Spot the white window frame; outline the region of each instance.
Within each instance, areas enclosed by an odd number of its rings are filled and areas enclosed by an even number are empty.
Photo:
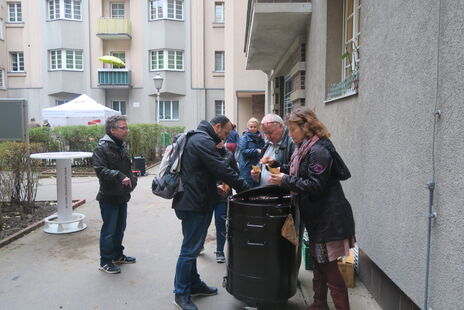
[[[112,103],[112,107],[110,107],[114,110],[121,112],[121,115],[127,115],[127,105],[125,100],[113,100]]]
[[[221,72],[221,73],[225,72],[225,52],[223,51],[215,51],[215,59],[214,64],[215,62],[215,67],[214,72]]]
[[[125,63],[126,61],[126,52],[124,51],[113,51],[109,53],[111,54],[109,55],[114,56],[120,59]],[[120,66],[112,65],[112,68],[115,69],[124,69],[127,67],[125,66]]]
[[[180,111],[179,100],[160,100],[158,106],[157,112],[158,114],[158,118],[156,118],[160,121],[178,121],[179,119]],[[170,113],[170,118],[165,117],[166,113],[164,113],[166,107],[169,107]],[[176,104],[177,106],[177,118],[174,118],[174,108]],[[161,106],[163,106],[162,110]]]
[[[59,49],[56,50],[49,50],[49,71],[62,71],[64,70],[69,71],[83,71],[83,50]],[[72,57],[72,66],[68,68],[68,56]],[[80,65],[78,61],[80,57]]]
[[[166,19],[182,21],[184,20],[184,0],[149,0],[149,20],[153,21],[154,20]]]
[[[82,21],[82,0],[47,0],[47,5],[48,19],[49,21],[58,20],[69,20]]]
[[[11,23],[23,23],[22,10],[22,6],[21,2],[8,2],[8,22]],[[12,8],[13,10],[13,17],[12,14]]]
[[[225,3],[223,2],[215,2],[215,23],[224,23],[225,17]]]
[[[162,49],[164,50],[150,50],[149,54],[150,60],[150,71],[157,71],[161,70],[170,71],[184,71],[185,66],[184,63],[184,50]]]
[[[55,105],[58,106],[66,103],[70,101],[71,100],[63,99],[55,99]]]
[[[225,115],[225,100],[215,100],[215,116],[221,115]]]
[[[4,40],[4,35],[3,37],[4,31],[4,24],[3,19],[0,19],[0,40]]]
[[[342,80],[345,80],[347,78],[359,68],[360,57],[358,52],[360,47],[359,43],[360,33],[360,19],[362,0],[344,0],[343,21],[343,49],[342,54],[345,55],[348,53],[351,55],[343,58],[342,69]],[[348,4],[352,2],[353,4],[353,10],[348,13]],[[353,21],[351,27],[349,27],[349,20]]]
[[[6,71],[2,68],[0,68],[0,89],[4,89],[6,88],[5,83],[5,74],[3,73]]]
[[[125,3],[123,2],[114,2],[110,3],[110,14],[111,18],[121,19],[125,18]],[[113,8],[113,5],[119,6],[122,5],[122,11],[123,15],[122,16],[118,15],[113,15],[113,13],[116,9],[116,12],[120,13],[121,8]]]
[[[16,52],[10,52],[10,64],[11,68],[10,72],[17,72],[17,73],[21,72],[25,72],[24,65],[24,52],[14,51]],[[14,68],[16,65],[19,68]]]

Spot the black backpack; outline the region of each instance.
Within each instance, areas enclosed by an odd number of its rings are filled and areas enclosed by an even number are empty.
[[[182,181],[180,177],[181,165],[181,161],[184,149],[188,139],[192,135],[199,132],[204,133],[204,131],[198,130],[191,130],[186,133],[179,134],[174,138],[173,143],[166,148],[161,161],[158,175],[153,178],[152,185],[152,192],[153,194],[166,199],[171,199],[179,192],[183,191]]]

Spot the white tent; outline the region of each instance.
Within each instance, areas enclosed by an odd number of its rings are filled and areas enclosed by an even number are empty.
[[[49,123],[53,126],[78,125],[86,125],[90,123],[99,123],[104,124],[107,118],[113,115],[117,115],[121,114],[119,111],[113,110],[105,106],[100,104],[85,94],[83,94],[73,100],[61,105],[49,108],[42,109],[42,115],[43,119],[47,119]]]

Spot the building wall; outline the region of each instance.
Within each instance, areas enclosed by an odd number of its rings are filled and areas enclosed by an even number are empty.
[[[336,67],[333,63],[341,49],[336,41],[340,27],[333,21],[339,17],[340,0],[312,0],[313,12],[308,32],[306,105],[313,107],[332,133],[332,139],[351,170],[353,177],[343,184],[347,197],[352,204],[356,220],[358,245],[367,256],[408,296],[419,306],[423,305],[424,294],[428,199],[429,193],[425,186],[433,177],[432,147],[435,101],[443,113],[436,126],[435,167],[436,188],[434,202],[438,217],[432,228],[431,270],[429,306],[434,309],[458,309],[464,300],[457,292],[464,286],[463,267],[460,251],[464,246],[464,220],[461,214],[463,195],[459,189],[463,187],[463,161],[458,158],[464,147],[462,140],[464,130],[461,125],[464,113],[460,98],[464,87],[462,83],[462,51],[464,46],[462,18],[464,14],[464,4],[458,1],[442,2],[441,16],[439,25],[439,1],[408,2],[395,0],[385,3],[377,1],[363,1],[361,27],[359,95],[324,104],[327,84],[336,80]],[[437,54],[438,41],[441,46]],[[439,73],[437,77],[437,60]]]

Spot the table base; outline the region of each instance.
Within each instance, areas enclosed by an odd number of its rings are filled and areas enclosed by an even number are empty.
[[[60,221],[57,214],[52,215],[44,219],[45,225],[44,232],[52,234],[64,234],[68,233],[77,232],[85,229],[88,226],[82,221],[85,219],[85,215],[78,213],[72,213],[72,219],[64,221],[62,220]]]

